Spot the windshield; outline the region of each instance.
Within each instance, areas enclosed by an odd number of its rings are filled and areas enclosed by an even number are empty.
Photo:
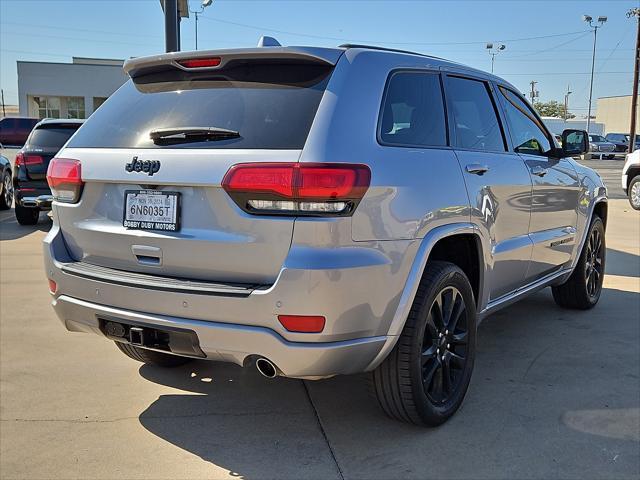
[[[597,135],[590,135],[589,137],[591,142],[606,142],[605,138],[601,136]]]
[[[70,143],[70,147],[124,148],[213,148],[236,149],[302,149],[328,81],[331,70],[325,66],[307,65],[254,65],[240,72],[226,72],[215,77],[205,76],[178,78],[160,75],[127,82],[93,114]],[[154,142],[150,137],[150,132],[165,129],[181,130],[194,127],[233,131],[238,134],[212,140],[211,136],[195,135],[177,144],[173,142]]]
[[[27,148],[52,149],[60,149],[75,132],[79,125],[78,126],[52,127],[37,128],[32,133],[27,142]]]

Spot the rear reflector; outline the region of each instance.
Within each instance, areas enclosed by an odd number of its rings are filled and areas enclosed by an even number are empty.
[[[310,316],[288,315],[279,315],[278,318],[279,322],[285,327],[285,329],[291,332],[310,333],[320,333],[324,329],[325,323],[325,317],[321,316]]]
[[[75,203],[79,200],[84,183],[81,177],[81,164],[79,160],[60,158],[55,158],[50,161],[47,173],[47,180],[52,192],[54,199],[60,202],[71,203]]]
[[[371,174],[367,165],[355,164],[301,163],[247,163],[234,165],[223,178],[223,187],[239,206],[250,213],[263,214],[308,215],[347,215],[351,214],[368,189]]]
[[[182,66],[186,68],[205,68],[216,67],[220,65],[221,61],[221,57],[213,57],[209,58],[201,58],[195,59],[179,60],[178,63]]]
[[[51,294],[55,294],[57,290],[57,286],[56,282],[50,279],[48,279],[49,290]]]

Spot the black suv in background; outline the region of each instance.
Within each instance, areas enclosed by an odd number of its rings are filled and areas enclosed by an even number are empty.
[[[619,133],[608,133],[605,137],[606,141],[615,144],[615,152],[627,153],[627,152],[631,153],[628,148],[629,142],[629,134]],[[635,146],[634,150],[640,148],[640,138],[636,135]]]
[[[52,198],[51,192],[46,179],[47,169],[50,161],[58,151],[82,124],[84,120],[66,119],[45,119],[36,124],[27,139],[23,148],[17,153],[15,158],[13,182],[15,199],[15,213],[18,223],[22,225],[32,225],[37,224],[40,210],[50,210]]]
[[[33,128],[39,121],[37,118],[13,117],[7,117],[0,119],[0,143],[4,146],[23,146],[26,140]]]

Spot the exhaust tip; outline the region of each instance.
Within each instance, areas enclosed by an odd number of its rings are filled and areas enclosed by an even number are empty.
[[[268,360],[264,358],[260,358],[256,360],[256,367],[260,374],[267,378],[275,378],[277,375],[277,370],[274,364]]]

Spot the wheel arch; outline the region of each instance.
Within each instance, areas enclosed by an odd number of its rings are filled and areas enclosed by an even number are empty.
[[[476,306],[479,310],[483,296],[485,267],[486,263],[482,239],[478,228],[475,224],[465,222],[441,226],[432,230],[422,239],[406,282],[397,308],[387,333],[387,340],[380,351],[374,359],[367,367],[367,371],[374,369],[384,360],[394,347],[404,327],[428,261],[433,260],[440,260],[449,261],[457,265],[466,273],[465,268],[471,271],[474,279],[470,279],[475,298]],[[446,256],[447,248],[455,244],[465,245],[470,251],[472,262],[465,265],[460,256],[451,255]],[[464,267],[459,265],[458,262],[463,263]]]

